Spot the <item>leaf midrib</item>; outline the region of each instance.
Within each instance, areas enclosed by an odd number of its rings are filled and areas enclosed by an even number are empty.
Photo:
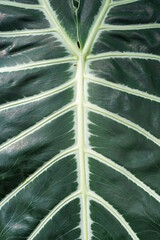
[[[80,172],[80,185],[82,200],[82,213],[83,225],[82,229],[84,240],[88,240],[88,222],[87,215],[88,211],[87,206],[87,186],[86,177],[85,154],[85,118],[84,94],[85,91],[84,84],[84,71],[86,63],[86,59],[87,55],[89,52],[100,25],[103,20],[104,17],[108,8],[109,8],[110,0],[106,1],[104,5],[102,6],[100,10],[101,10],[96,21],[93,25],[83,49],[81,50],[76,46],[73,43],[64,31],[57,20],[54,16],[53,12],[50,7],[48,1],[40,0],[40,2],[44,8],[49,17],[51,23],[53,23],[53,24],[52,28],[55,25],[64,41],[75,56],[77,56],[77,72],[76,76],[77,84],[77,96],[76,100],[77,106],[77,126],[78,130],[77,139],[79,150]]]

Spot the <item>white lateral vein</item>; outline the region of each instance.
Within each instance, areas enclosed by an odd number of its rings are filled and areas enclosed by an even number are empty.
[[[112,2],[110,5],[110,7],[115,7],[121,5],[130,4],[141,0],[124,0],[122,1],[116,2]]]
[[[33,10],[31,9],[36,10],[42,10],[42,7],[40,5],[36,4],[29,4],[21,3],[13,2],[6,0],[1,0],[0,3],[0,5],[12,6],[15,7],[27,9],[29,9]]]
[[[13,31],[8,31],[0,32],[0,39],[1,37],[4,38],[11,38],[18,37],[29,36],[34,35],[32,36],[39,35],[44,35],[49,33],[50,34],[56,32],[56,29],[52,28],[48,28],[44,29],[37,29],[27,30],[23,30],[17,31],[19,30]]]
[[[43,99],[57,94],[63,92],[63,91],[68,89],[72,86],[74,86],[75,80],[72,80],[68,82],[57,87],[53,89],[47,90],[49,91],[42,92],[39,94],[37,94],[33,96],[29,97],[25,97],[25,98],[14,101],[0,105],[0,111],[8,110],[8,109],[23,105],[31,103],[42,100]]]
[[[57,161],[59,161],[63,158],[74,153],[76,153],[77,147],[76,146],[63,151],[62,153],[58,154],[41,167],[35,172],[31,175],[21,184],[10,193],[3,199],[0,202],[0,209],[14,197],[22,190],[32,182],[39,176],[44,173],[47,169],[54,165]]]
[[[43,127],[50,122],[54,120],[62,115],[63,115],[69,111],[70,110],[74,109],[74,108],[76,105],[76,103],[72,103],[70,104],[69,104],[62,108],[58,111],[45,118],[33,126],[22,132],[15,137],[12,138],[7,141],[8,142],[3,143],[0,147],[0,151],[2,151],[6,148],[20,140],[25,137],[31,134],[39,129]]]
[[[104,5],[102,9],[100,14],[99,15],[96,22],[95,23],[88,37],[84,47],[83,50],[83,55],[87,56],[88,53],[92,45],[97,33],[100,26],[104,18],[106,13],[109,8],[110,0],[106,0]]]
[[[36,228],[33,232],[27,239],[28,240],[33,240],[37,235],[45,226],[53,217],[58,211],[59,211],[66,205],[70,202],[75,199],[80,195],[80,191],[77,191],[71,194],[60,202],[55,208],[53,208],[49,213],[41,222]]]
[[[49,2],[47,1],[49,0],[39,0],[41,4],[41,5],[46,13],[46,15],[48,19],[48,20],[51,24],[54,28],[54,26],[56,27],[57,31],[60,35],[61,37],[67,45],[71,52],[76,56],[78,56],[79,52],[79,50],[76,46],[68,36],[58,21],[55,16],[55,14],[52,9]]]
[[[103,53],[94,55],[90,55],[86,58],[89,60],[95,61],[98,60],[119,58],[123,58],[136,59],[153,60],[160,61],[160,56],[158,55],[145,53],[131,52],[123,52],[113,51],[115,52],[111,52]]]
[[[130,30],[128,31],[135,30],[151,29],[153,29],[160,28],[160,24],[156,23],[153,23],[149,24],[141,24],[133,25],[135,24],[130,25],[132,24],[128,25],[111,25],[107,24],[101,25],[99,29],[102,30],[116,31],[120,30],[125,31]]]
[[[109,203],[101,197],[94,192],[89,191],[88,195],[91,199],[95,201],[99,204],[100,204],[116,218],[119,222],[126,230],[130,236],[131,236],[133,240],[139,240],[138,236],[136,234],[130,226],[128,222],[126,222],[126,221],[122,215]]]
[[[137,89],[134,89],[124,85],[111,82],[104,79],[101,79],[88,74],[88,75],[85,76],[87,80],[88,80],[93,83],[94,83],[111,88],[111,89],[115,89],[119,91],[120,91],[137,96],[143,98],[160,103],[160,97],[150,94],[146,92],[141,91]]]
[[[89,103],[85,104],[85,107],[89,109],[96,113],[102,114],[102,115],[107,117],[129,128],[130,128],[139,133],[148,139],[153,142],[157,145],[160,146],[160,139],[159,139],[154,136],[149,132],[144,129],[138,125],[122,117],[117,114],[111,112],[99,107],[96,105]]]
[[[76,60],[76,58],[72,57],[64,57],[62,58],[52,59],[48,60],[44,60],[33,62],[21,64],[13,66],[1,67],[0,69],[0,73],[16,72],[19,71],[27,70],[35,68],[40,68],[52,65],[64,63],[71,62]]]
[[[116,163],[110,159],[100,154],[93,150],[86,150],[86,153],[92,157],[93,157],[99,161],[102,162],[116,171],[120,173],[130,180],[142,189],[151,196],[157,201],[160,203],[160,196],[152,189],[139,179],[135,176],[129,171],[123,167]]]

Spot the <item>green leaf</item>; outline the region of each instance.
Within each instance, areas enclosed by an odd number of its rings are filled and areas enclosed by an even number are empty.
[[[56,240],[60,239],[72,240],[160,240],[160,78],[160,0],[27,0],[0,0],[0,134],[0,240]]]

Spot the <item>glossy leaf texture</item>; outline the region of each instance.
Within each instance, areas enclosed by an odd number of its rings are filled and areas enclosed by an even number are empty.
[[[160,234],[160,0],[27,0],[0,0],[0,180],[0,240],[18,240],[23,239],[36,240],[160,240]]]

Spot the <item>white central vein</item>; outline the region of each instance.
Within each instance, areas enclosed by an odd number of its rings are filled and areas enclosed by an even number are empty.
[[[85,165],[85,135],[85,120],[84,116],[85,112],[85,108],[84,103],[85,99],[84,92],[85,92],[84,85],[84,74],[86,59],[97,33],[100,26],[102,22],[109,7],[110,1],[111,0],[106,0],[108,1],[105,1],[103,6],[101,7],[99,15],[97,17],[96,21],[95,21],[87,39],[81,55],[79,59],[79,69],[77,73],[78,76],[77,81],[78,79],[77,91],[78,89],[77,95],[78,103],[79,101],[78,108],[78,141],[80,145],[80,158],[81,178],[82,199],[83,209],[83,219],[82,217],[83,223],[83,229],[82,227],[83,232],[84,240],[88,240],[90,235],[89,223],[87,215],[89,215],[89,211],[87,201],[87,186],[86,178],[88,177]],[[90,180],[88,179],[87,179],[88,182]]]
[[[88,194],[92,200],[96,201],[99,205],[100,204],[114,216],[126,230],[130,236],[131,236],[133,240],[139,240],[138,236],[136,234],[130,226],[128,222],[126,222],[126,221],[120,213],[109,203],[101,197],[95,193],[93,192],[89,192]]]
[[[82,195],[82,221],[81,221],[83,226],[82,227],[83,234],[84,238],[84,240],[87,240],[88,239],[88,235],[87,216],[87,204],[86,185],[86,178],[85,161],[84,144],[85,146],[84,136],[85,132],[84,125],[84,74],[84,70],[85,64],[84,57],[82,54],[79,58],[77,72],[76,76],[77,84],[77,101],[78,111],[77,109],[78,114],[77,118],[78,124],[77,123],[78,129],[78,135],[77,133],[79,151],[80,167],[80,184]]]

